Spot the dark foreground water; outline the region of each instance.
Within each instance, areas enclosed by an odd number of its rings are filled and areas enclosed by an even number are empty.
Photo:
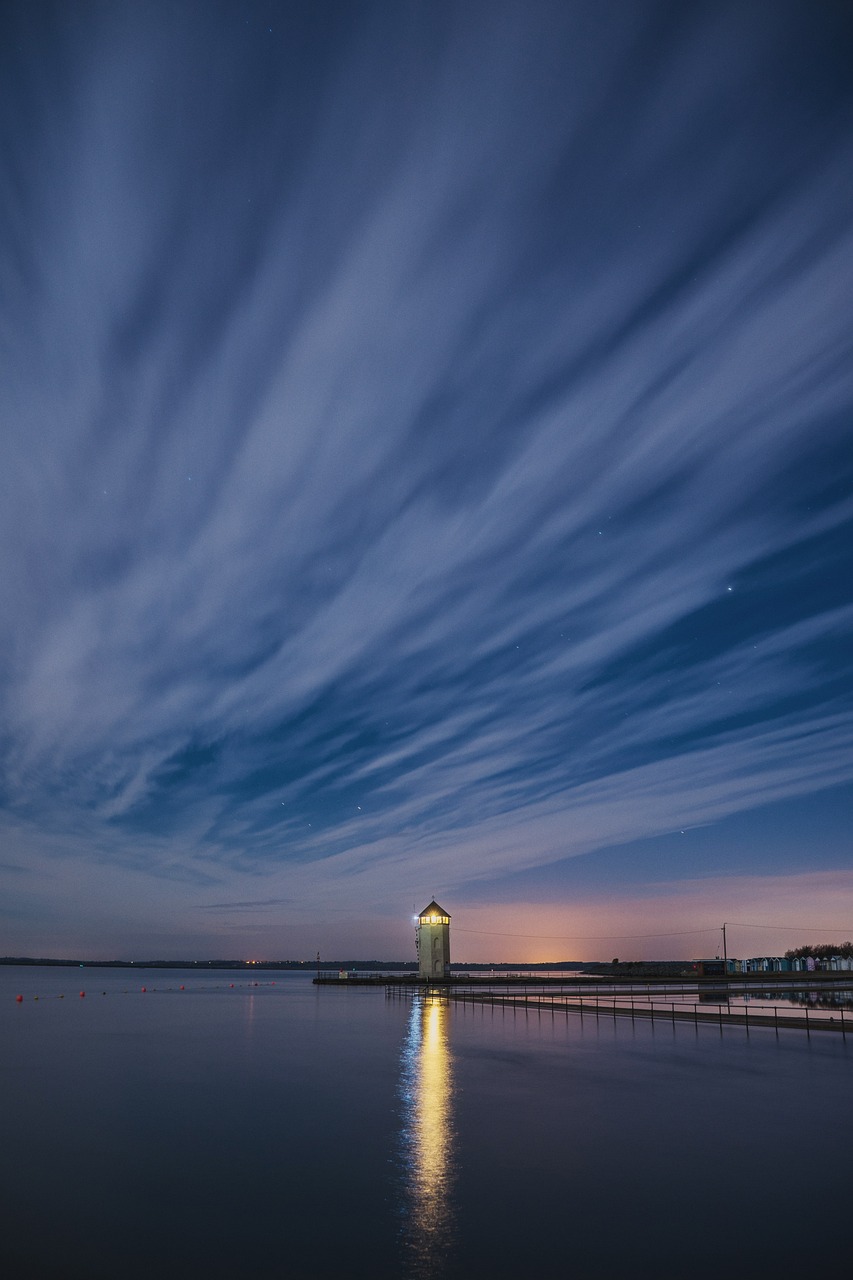
[[[579,1280],[643,1277],[792,1277],[846,1265],[853,1172],[853,1036],[765,1031],[646,1023],[387,999],[382,990],[315,988],[303,975],[257,974],[257,988],[228,974],[0,968],[0,1272],[17,1280],[232,1277],[574,1277]]]

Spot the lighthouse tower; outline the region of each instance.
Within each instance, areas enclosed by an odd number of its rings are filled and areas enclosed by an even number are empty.
[[[440,979],[450,975],[450,916],[434,900],[418,915],[416,934],[420,976],[429,979]]]

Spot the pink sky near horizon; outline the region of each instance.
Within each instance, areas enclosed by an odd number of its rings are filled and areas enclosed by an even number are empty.
[[[731,876],[664,882],[635,894],[584,895],[569,903],[525,901],[470,904],[439,891],[436,898],[451,915],[452,959],[459,963],[540,963],[544,961],[683,959],[722,953],[721,924],[726,921],[729,956],[782,955],[785,950],[809,943],[842,942],[853,936],[853,870],[777,876]],[[184,906],[160,904],[158,930],[146,926],[152,904],[146,900],[127,905],[123,919],[107,921],[98,935],[88,923],[78,930],[66,920],[17,946],[13,928],[8,931],[3,950],[8,955],[110,959],[313,959],[319,949],[324,960],[345,959],[414,960],[414,933],[411,904],[401,903],[399,920],[353,912],[272,906],[248,913],[244,923],[220,927],[207,916],[188,933]]]
[[[776,955],[808,943],[841,942],[853,935],[853,872],[835,871],[779,876],[731,876],[664,883],[639,895],[580,899],[576,904],[532,903],[482,905],[456,911],[444,902],[452,916],[453,958],[460,962],[515,961],[537,962],[561,959],[678,959],[721,954],[723,921],[727,923],[727,949],[730,956]]]

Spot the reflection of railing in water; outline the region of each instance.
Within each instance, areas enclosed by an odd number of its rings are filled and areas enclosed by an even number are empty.
[[[759,1004],[783,1000],[795,1006],[805,1006],[835,1010],[845,1009],[853,1011],[853,989],[834,989],[830,991],[806,989],[777,992],[760,990],[756,991],[738,992],[738,999]]]
[[[413,1002],[402,1056],[404,1105],[402,1147],[406,1201],[403,1238],[417,1274],[430,1272],[452,1243],[454,1228],[452,1189],[454,1177],[454,1143],[452,1059],[448,1042],[449,1007],[445,996],[427,992]]]

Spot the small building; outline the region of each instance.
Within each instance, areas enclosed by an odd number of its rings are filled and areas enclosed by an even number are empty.
[[[429,979],[437,979],[449,976],[450,970],[450,915],[434,900],[417,916],[416,941],[420,976]]]
[[[692,969],[700,976],[708,977],[713,976],[727,976],[742,973],[742,963],[739,959],[729,958],[725,959],[718,956],[713,958],[697,958],[692,960]]]

